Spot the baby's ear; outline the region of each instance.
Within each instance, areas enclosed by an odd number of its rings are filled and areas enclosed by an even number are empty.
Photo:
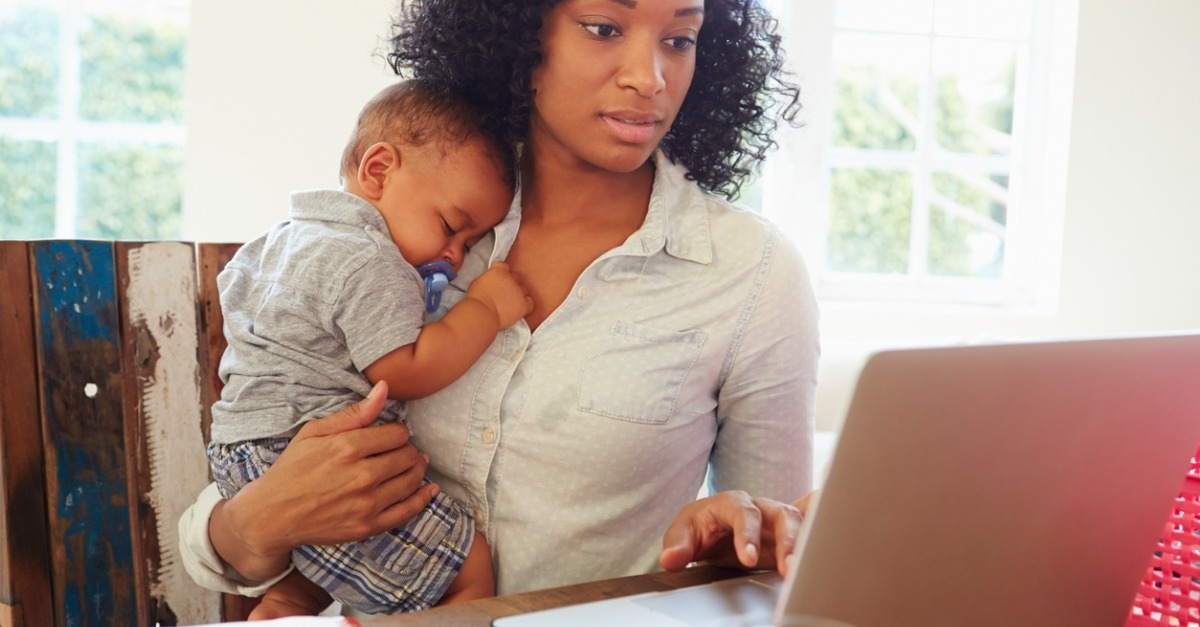
[[[359,166],[357,178],[363,193],[371,199],[378,199],[382,196],[387,176],[400,167],[401,155],[394,145],[384,142],[380,142],[369,146],[364,153]]]

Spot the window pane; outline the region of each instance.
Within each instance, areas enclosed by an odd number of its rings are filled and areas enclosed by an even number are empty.
[[[919,133],[919,115],[920,89],[928,58],[928,43],[922,38],[874,35],[839,34],[835,37],[834,46],[836,91],[834,141],[835,146],[912,151],[916,148],[916,138]]]
[[[79,206],[77,232],[79,237],[110,239],[174,239],[179,237],[182,182],[183,148],[174,146],[144,146],[81,144],[79,152]]]
[[[30,118],[52,118],[57,115],[58,39],[58,16],[49,8],[19,4],[14,7],[0,7],[0,116]]]
[[[147,123],[182,123],[182,98],[184,71],[185,31],[182,26],[171,22],[102,14],[94,14],[86,21],[81,34],[81,118],[96,121]]]
[[[900,3],[893,0],[837,0],[835,4],[835,23],[838,28],[874,30],[915,33],[928,33],[931,27],[933,11],[933,0],[906,0]]]
[[[998,277],[1002,274],[1004,260],[1008,197],[1008,177],[1003,175],[988,175],[974,172],[959,171],[935,173],[932,178],[933,190],[930,215],[930,241],[928,265],[932,274],[947,276]]]
[[[934,45],[934,68],[936,79],[936,124],[938,145],[947,151],[974,154],[1007,155],[1011,149],[1017,52],[1014,45],[992,42],[950,39],[938,39]]]
[[[893,274],[905,274],[908,268],[913,188],[913,176],[909,171],[859,168],[835,168],[832,172],[831,209],[827,267],[833,271]]]
[[[1031,28],[1032,10],[1032,0],[938,0],[935,19],[935,29],[938,34],[985,38],[1022,39],[1028,37]]]
[[[0,197],[0,239],[25,239],[46,238],[54,236],[55,206],[56,151],[53,143],[34,141],[18,141],[0,138],[0,190],[4,190]]]

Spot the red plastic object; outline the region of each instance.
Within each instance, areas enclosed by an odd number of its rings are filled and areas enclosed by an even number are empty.
[[[1134,600],[1134,604],[1125,627],[1151,627],[1167,625],[1183,627],[1200,627],[1200,450],[1197,450],[1174,508],[1164,527],[1163,534]]]

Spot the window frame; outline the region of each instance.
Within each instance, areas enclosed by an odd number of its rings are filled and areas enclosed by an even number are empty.
[[[1009,200],[1005,231],[1005,269],[999,278],[983,278],[904,274],[890,275],[831,271],[825,268],[829,227],[831,169],[865,157],[833,145],[835,0],[819,0],[801,5],[775,0],[770,5],[779,21],[790,66],[801,89],[803,126],[797,131],[779,133],[780,150],[765,163],[761,178],[762,211],[799,244],[807,259],[818,298],[824,302],[845,302],[884,306],[966,307],[1040,313],[1051,312],[1057,305],[1060,271],[1078,0],[1033,0],[1032,28],[1027,51],[1025,80],[1014,87],[1014,98],[1025,98],[1022,115],[1014,116],[1014,153],[1011,158]],[[866,165],[887,164],[892,155],[881,155],[876,161],[865,156]],[[937,155],[916,166],[927,171]]]

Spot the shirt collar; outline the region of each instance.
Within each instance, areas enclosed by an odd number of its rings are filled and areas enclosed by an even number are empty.
[[[366,225],[373,226],[385,235],[389,234],[386,222],[376,208],[363,198],[341,190],[322,189],[293,192],[290,196],[289,218],[330,222],[356,226]]]
[[[670,256],[702,264],[710,264],[713,258],[708,206],[709,198],[695,183],[686,178],[687,171],[684,166],[674,163],[660,150],[654,154],[656,169],[655,178],[646,219],[635,237],[641,236],[647,254],[663,248]]]

